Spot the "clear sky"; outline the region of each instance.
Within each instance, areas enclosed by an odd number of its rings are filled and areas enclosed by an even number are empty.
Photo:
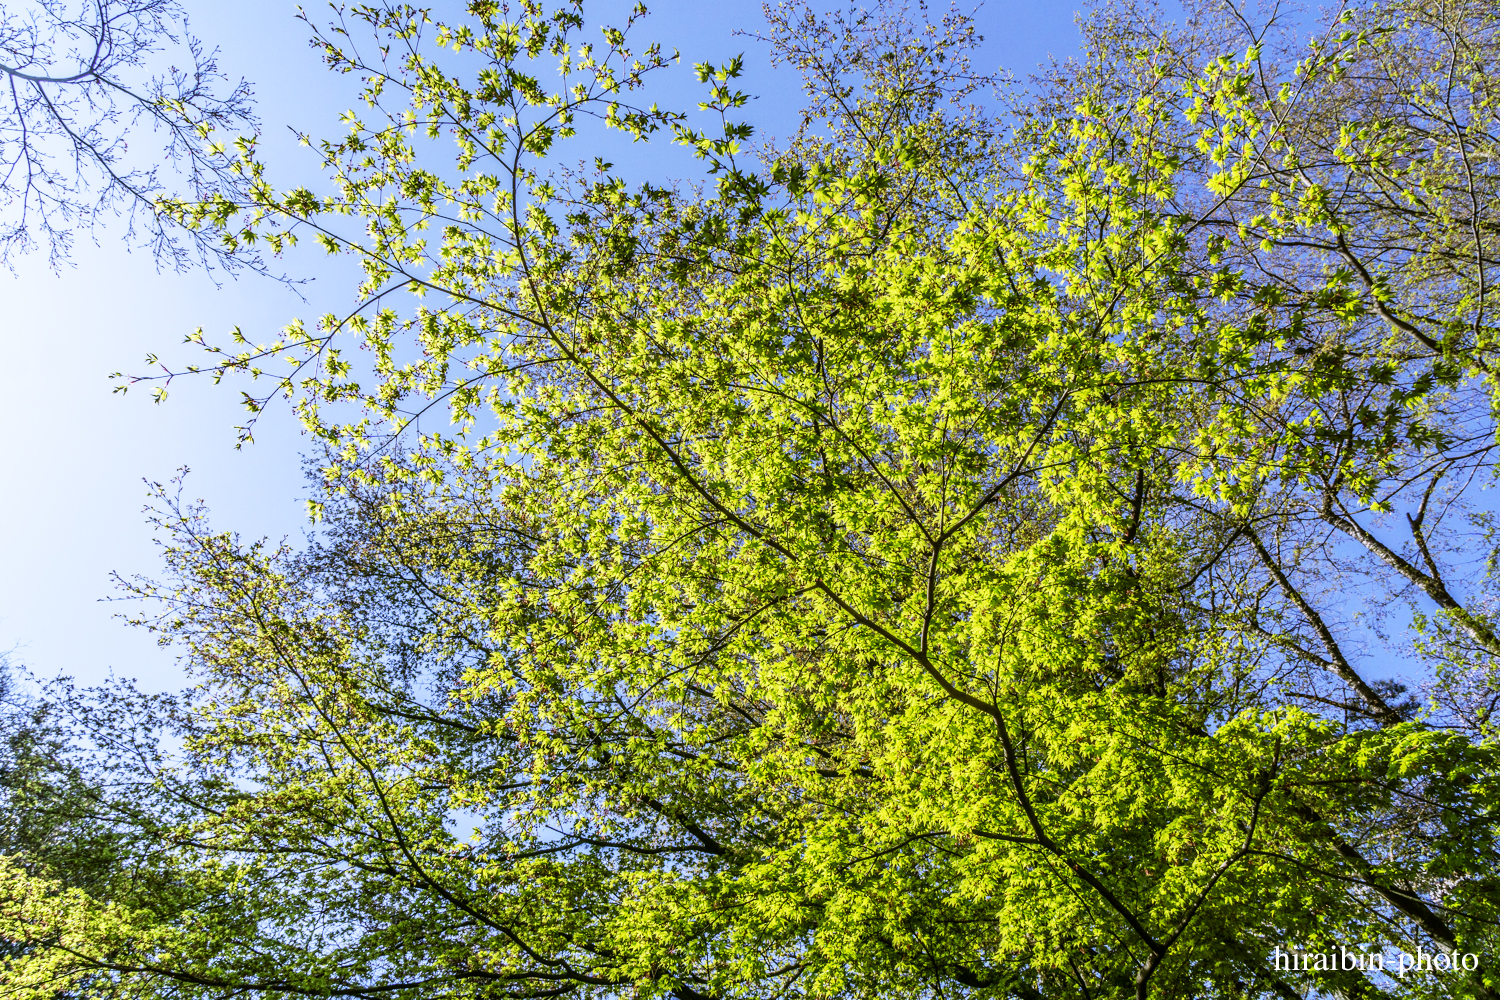
[[[239,325],[251,339],[270,339],[293,316],[311,317],[352,303],[350,272],[311,255],[285,260],[284,270],[316,279],[303,289],[306,301],[271,281],[249,277],[218,286],[204,274],[158,273],[148,254],[127,252],[117,232],[100,232],[97,246],[84,242],[63,274],[50,273],[43,254],[21,260],[14,277],[0,272],[0,429],[0,646],[43,678],[64,674],[92,683],[112,670],[153,690],[173,688],[181,678],[172,654],[115,619],[124,608],[103,601],[112,595],[110,572],[152,574],[157,566],[153,537],[142,515],[146,480],[164,481],[188,465],[187,496],[207,500],[216,525],[252,536],[299,536],[305,528],[300,458],[305,443],[283,407],[262,418],[254,445],[235,451],[233,426],[243,421],[236,386],[178,379],[167,402],[154,407],[144,391],[117,396],[107,376],[113,371],[141,372],[148,351],[182,363],[193,359],[181,338],[199,326],[214,335]],[[282,0],[188,0],[194,32],[220,50],[223,68],[254,82],[270,160],[283,186],[315,177],[315,154],[288,141],[288,127],[320,137],[339,134],[338,113],[354,104],[353,79],[329,75],[306,43],[307,27],[295,19],[296,5]],[[758,43],[733,33],[763,25],[760,4],[743,0],[662,0],[640,31],[683,53],[678,76],[686,89],[692,63],[746,53],[748,70],[741,89],[762,96],[747,116],[774,134],[786,134],[798,102],[794,79],[772,72]],[[1023,76],[1049,55],[1063,57],[1076,50],[1075,4],[991,0],[977,15],[986,42],[978,69],[1008,68]],[[307,4],[315,19],[327,9]]]

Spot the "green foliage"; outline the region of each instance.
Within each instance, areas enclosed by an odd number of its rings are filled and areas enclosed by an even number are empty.
[[[332,193],[276,193],[248,154],[255,204],[177,206],[185,221],[277,247],[307,231],[365,266],[359,308],[261,347],[219,347],[213,373],[270,377],[329,451],[314,508],[324,535],[302,552],[243,543],[161,495],[170,578],[133,585],[164,611],[142,621],[185,652],[200,686],[170,706],[115,695],[101,742],[164,725],[183,740],[178,760],[136,749],[120,794],[158,807],[129,821],[147,879],[64,889],[55,872],[8,869],[0,932],[30,949],[8,971],[34,997],[78,976],[121,996],[729,996],[1495,996],[1497,764],[1491,731],[1436,698],[1424,711],[1362,662],[1349,590],[1439,609],[1427,654],[1483,691],[1500,640],[1447,557],[1464,545],[1466,483],[1488,473],[1494,440],[1488,276],[1494,253],[1493,16],[1485,6],[1345,12],[1309,51],[1213,9],[1174,34],[1131,9],[1105,9],[1086,24],[1089,59],[1056,71],[999,120],[973,105],[972,24],[773,10],[771,43],[810,83],[806,127],[749,164],[739,61],[697,67],[717,126],[630,102],[665,57],[613,29],[584,46],[580,10],[474,4],[460,25],[406,7],[354,8],[381,54],[365,60],[343,22],[321,38],[330,67],[361,76],[369,114],[324,148]],[[706,190],[541,169],[589,118],[638,140],[668,134],[705,161]],[[1278,970],[1274,949],[1340,947],[1478,954],[1479,970],[1392,976]],[[1378,516],[1416,503],[1407,550],[1382,540]],[[441,405],[451,426],[417,437],[412,417]]]

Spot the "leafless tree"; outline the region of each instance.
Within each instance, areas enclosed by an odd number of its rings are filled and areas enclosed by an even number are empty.
[[[94,234],[103,221],[123,216],[129,240],[150,249],[161,263],[179,269],[199,264],[231,268],[245,261],[202,234],[176,226],[159,209],[158,198],[172,193],[191,201],[233,195],[242,187],[232,153],[212,140],[217,135],[253,134],[256,127],[250,84],[232,79],[219,68],[217,55],[189,33],[186,13],[178,0],[25,0],[0,4],[0,254],[0,261],[12,266],[17,255],[45,246],[53,268],[66,261],[79,234]]]

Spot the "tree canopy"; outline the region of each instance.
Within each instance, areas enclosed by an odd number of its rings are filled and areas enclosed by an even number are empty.
[[[153,602],[141,622],[185,653],[198,685],[175,699],[105,692],[77,719],[114,837],[83,885],[38,850],[0,866],[0,935],[19,945],[4,974],[16,996],[363,997],[1484,997],[1497,996],[1497,634],[1487,487],[1496,444],[1497,14],[1488,2],[1351,5],[1316,28],[1210,4],[1176,27],[1135,6],[1101,7],[1083,22],[1086,55],[982,104],[972,19],[770,9],[768,42],[808,83],[804,127],[784,145],[752,147],[739,61],[697,67],[713,128],[641,98],[670,54],[631,41],[650,21],[588,35],[582,8],[476,2],[451,23],[402,5],[358,7],[319,38],[329,67],[362,79],[366,104],[324,147],[329,190],[277,192],[261,162],[240,161],[250,199],[173,204],[181,220],[238,248],[312,237],[365,266],[357,306],[263,344],[209,344],[205,374],[261,379],[251,410],[288,396],[319,443],[317,537],[300,549],[243,542],[162,490],[167,576],[130,585]],[[604,128],[687,144],[708,168],[704,185],[548,168]],[[1285,967],[1277,954],[1338,951],[1441,954],[1439,972]],[[1396,656],[1422,668],[1419,690],[1396,683]]]

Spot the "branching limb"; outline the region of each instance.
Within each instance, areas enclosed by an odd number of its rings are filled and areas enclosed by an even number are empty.
[[[1339,644],[1321,615],[1306,599],[1285,574],[1276,558],[1271,554],[1255,531],[1247,527],[1244,532],[1261,561],[1286,596],[1299,610],[1318,636],[1328,654],[1327,666],[1354,690],[1384,724],[1389,725],[1400,721],[1400,716],[1373,687],[1369,685],[1347,660]]]

